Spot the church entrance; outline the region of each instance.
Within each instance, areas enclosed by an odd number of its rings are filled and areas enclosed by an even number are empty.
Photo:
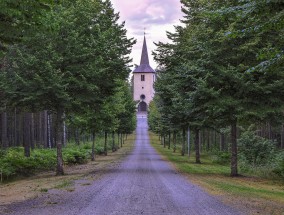
[[[138,106],[138,112],[146,112],[147,110],[147,106],[146,102],[142,101],[141,101]]]

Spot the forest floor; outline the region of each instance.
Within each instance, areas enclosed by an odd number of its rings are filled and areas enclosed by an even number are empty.
[[[210,194],[219,198],[223,202],[247,213],[254,215],[258,214],[265,215],[284,215],[284,182],[279,179],[266,179],[256,176],[242,175],[239,177],[230,178],[230,169],[229,165],[226,166],[213,163],[209,156],[203,154],[201,158],[202,164],[195,164],[195,156],[191,153],[190,159],[186,156],[181,156],[178,150],[174,154],[172,149],[165,148],[160,143],[157,136],[151,133],[150,137],[152,145],[164,159],[170,161],[173,167],[179,172],[187,177],[189,181],[201,187]]]
[[[109,169],[114,168],[119,165],[122,160],[133,150],[135,134],[128,136],[128,138],[125,142],[122,148],[115,152],[109,152],[107,156],[96,156],[96,161],[90,161],[86,164],[66,166],[64,167],[65,175],[63,176],[55,176],[55,172],[52,171],[41,173],[36,174],[33,176],[25,178],[17,179],[11,182],[7,182],[2,184],[0,182],[0,214],[5,211],[5,205],[24,201],[30,199],[34,199],[49,191],[58,189],[62,190],[66,190],[71,192],[75,190],[76,186],[75,181],[80,181],[82,186],[87,186],[93,181],[99,178]]]

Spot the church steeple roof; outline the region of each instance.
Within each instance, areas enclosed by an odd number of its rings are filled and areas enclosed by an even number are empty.
[[[144,38],[142,50],[140,65],[132,72],[137,73],[155,73],[155,69],[154,71],[149,64],[149,59],[148,55],[147,46],[145,35],[144,34]]]
[[[145,35],[144,34],[144,39],[143,44],[141,58],[140,65],[145,64],[149,65],[149,61],[147,47]]]

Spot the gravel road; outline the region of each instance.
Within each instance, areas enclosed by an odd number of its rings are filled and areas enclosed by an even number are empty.
[[[81,186],[73,192],[61,191],[51,191],[43,197],[12,205],[8,207],[9,214],[18,215],[47,215],[51,214],[66,215],[73,215],[77,214],[86,215],[135,215],[139,214],[156,215],[170,215],[188,215],[213,215],[242,214],[223,204],[216,198],[209,195],[197,186],[190,183],[182,176],[177,173],[167,162],[163,161],[149,143],[147,120],[144,116],[138,116],[137,136],[134,150],[121,164],[118,168],[111,169],[101,178],[93,182],[88,186]]]

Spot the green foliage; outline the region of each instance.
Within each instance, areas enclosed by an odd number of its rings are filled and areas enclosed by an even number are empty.
[[[0,150],[1,157],[0,158],[0,176],[2,179],[2,181],[15,177],[20,176],[28,176],[40,171],[54,170],[56,167],[57,158],[56,157],[56,149],[34,149],[31,153],[31,157],[24,157],[24,149],[21,147],[16,147],[14,148],[10,148],[6,150]],[[82,145],[69,144],[67,147],[63,148],[63,160],[66,165],[83,164],[87,162],[91,157],[91,153],[92,145],[91,143],[81,144]],[[97,142],[95,149],[95,153],[98,155],[104,154],[103,140],[101,137]],[[113,148],[111,144],[110,141],[107,146],[109,151]]]
[[[220,129],[226,127],[231,126],[232,153],[231,172],[232,176],[236,176],[238,171],[237,164],[236,125],[249,125],[255,122],[264,122],[283,123],[284,96],[283,41],[284,33],[283,29],[284,4],[280,1],[262,1],[256,0],[234,1],[196,0],[182,0],[184,16],[183,25],[175,27],[175,33],[167,33],[171,43],[158,43],[154,56],[161,69],[155,85],[156,97],[154,101],[159,114],[149,111],[151,129],[159,125],[161,133],[170,129],[176,130],[188,127],[193,129],[208,128]],[[252,162],[260,162],[265,159],[264,155],[258,154],[258,158]],[[268,144],[260,145],[264,151],[270,149],[264,149]],[[160,121],[154,120],[153,116],[160,117]]]
[[[224,165],[228,165],[230,162],[230,153],[226,152],[215,152],[217,153],[213,155],[212,158],[212,162],[217,164]]]
[[[253,131],[247,131],[243,133],[238,141],[240,154],[240,161],[241,159],[246,165],[253,166],[262,166],[267,164],[271,162],[273,159],[275,155],[275,144],[274,142],[264,138],[255,135]]]
[[[13,176],[20,176],[18,175],[26,176],[30,175],[37,171],[48,170],[53,170],[56,164],[56,154],[55,150],[51,150],[41,149],[34,150],[29,158],[24,156],[24,151],[22,147],[17,147],[19,148],[10,148],[6,150],[5,154],[0,160],[0,174],[1,172],[3,178],[1,179],[9,178]]]
[[[70,148],[66,148],[63,152],[63,159],[66,164],[82,164],[87,162],[87,154],[89,150],[84,150],[86,149],[75,147],[77,148],[74,147]]]
[[[275,157],[276,162],[275,162],[276,164],[273,170],[271,171],[275,174],[282,178],[284,178],[284,151],[279,152],[276,156],[276,159]]]
[[[276,177],[284,178],[284,151],[277,151],[275,146],[275,142],[258,136],[254,134],[255,133],[251,131],[247,131],[243,133],[238,141],[239,147],[239,162],[242,173],[243,172],[262,176],[267,178]]]

